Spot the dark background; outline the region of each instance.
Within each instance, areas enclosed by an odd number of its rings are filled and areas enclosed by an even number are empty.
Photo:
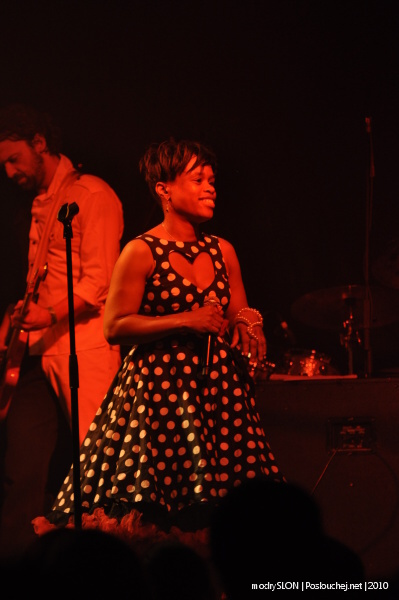
[[[213,147],[219,158],[218,199],[215,217],[206,229],[232,241],[239,256],[250,305],[263,311],[271,351],[280,344],[279,318],[286,320],[295,337],[290,346],[326,353],[345,372],[347,356],[340,342],[340,326],[326,332],[315,313],[315,326],[292,317],[292,305],[304,295],[327,289],[328,309],[336,303],[336,288],[364,284],[370,261],[384,253],[384,243],[396,239],[399,213],[398,167],[399,149],[399,3],[395,0],[269,0],[180,2],[171,0],[39,1],[3,0],[0,6],[0,104],[23,100],[51,112],[64,131],[64,152],[76,163],[107,180],[120,196],[125,212],[124,242],[156,223],[160,218],[138,173],[138,160],[149,143],[170,137],[198,138]],[[0,182],[2,219],[0,225],[1,309],[22,296],[25,289],[25,247],[30,202],[2,176]],[[399,366],[398,293],[395,282],[387,286],[388,299],[378,306],[380,321],[371,333],[375,373]],[[375,175],[370,186],[370,154],[374,155]],[[371,134],[366,131],[365,118],[371,118]],[[366,235],[366,222],[370,223],[370,235]]]

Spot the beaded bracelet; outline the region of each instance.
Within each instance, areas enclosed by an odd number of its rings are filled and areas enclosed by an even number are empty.
[[[262,328],[262,323],[261,321],[250,324],[247,328],[247,332],[249,336],[257,341],[259,341],[259,339],[257,335],[252,331],[252,328],[256,326],[261,326]]]
[[[263,318],[260,312],[256,309],[248,307],[242,307],[238,312],[235,318],[235,321],[243,320],[243,322],[247,322],[247,320],[244,321],[245,317],[242,317],[242,312],[247,311],[253,312],[261,323],[263,326]]]
[[[240,309],[235,318],[235,323],[242,322],[247,325],[247,332],[249,336],[259,342],[258,336],[253,332],[253,328],[257,326],[263,327],[263,318],[260,312],[256,309],[248,307],[243,307],[245,308]],[[259,321],[252,322],[246,317],[241,314],[245,311],[250,311],[254,313],[258,317]]]

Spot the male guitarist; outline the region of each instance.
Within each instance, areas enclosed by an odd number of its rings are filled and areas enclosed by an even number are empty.
[[[57,220],[57,212],[64,203],[76,203],[79,210],[72,223],[72,240],[73,300],[78,380],[79,432],[82,440],[103,397],[120,365],[120,348],[108,345],[103,334],[103,311],[114,264],[119,254],[123,227],[123,214],[121,202],[106,182],[96,176],[77,173],[69,159],[60,152],[60,133],[48,115],[26,105],[13,105],[0,109],[0,163],[7,177],[28,193],[31,203],[27,283],[29,288],[36,275],[46,269],[33,298],[28,295],[17,303],[10,319],[14,335],[22,334],[19,342],[27,341],[20,365],[13,363],[13,374],[3,373],[0,392],[9,394],[0,413],[2,444],[1,469],[0,558],[13,560],[21,555],[35,536],[31,522],[35,516],[45,514],[50,510],[56,493],[72,461],[71,449],[60,458],[59,448],[61,432],[67,427],[70,436],[71,414],[69,312],[66,246],[63,224]]]

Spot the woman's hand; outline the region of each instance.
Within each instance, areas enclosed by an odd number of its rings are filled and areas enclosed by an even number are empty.
[[[243,355],[248,358],[252,362],[264,362],[266,358],[267,346],[266,340],[264,335],[263,328],[259,325],[252,327],[253,336],[249,335],[248,331],[248,327],[244,322],[239,322],[234,325],[231,347],[238,347]]]
[[[248,332],[248,327],[245,323],[239,322],[234,325],[231,347],[237,347],[241,352],[248,366],[249,373],[255,381],[259,381],[267,379],[270,366],[266,360],[266,356],[267,344],[262,327],[259,325],[251,327],[252,337]]]
[[[198,309],[183,313],[188,328],[198,333],[209,333],[220,336],[223,336],[228,326],[228,320],[225,319],[222,307],[216,303],[210,303]]]

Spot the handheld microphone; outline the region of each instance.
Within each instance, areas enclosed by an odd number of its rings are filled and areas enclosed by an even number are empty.
[[[210,370],[213,360],[214,341],[214,337],[210,332],[204,339],[203,351],[202,352],[201,367],[200,376],[205,377],[209,374]],[[215,296],[206,296],[204,302],[204,306],[212,304],[216,304],[220,305],[220,300]]]

